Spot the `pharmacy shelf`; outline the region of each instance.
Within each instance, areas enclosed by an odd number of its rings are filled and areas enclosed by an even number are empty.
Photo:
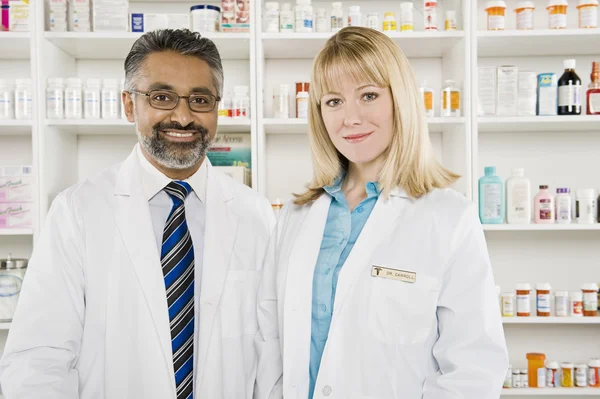
[[[0,136],[5,135],[26,135],[31,134],[32,130],[33,122],[29,120],[0,120]]]
[[[267,118],[262,120],[266,134],[306,134],[308,131],[308,123],[306,119],[297,119],[293,118],[287,119],[275,119]],[[465,122],[465,118],[453,118],[447,117],[445,118],[440,117],[436,118],[428,118],[429,132],[436,133],[442,132],[448,128],[462,126]]]
[[[478,130],[480,133],[485,132],[561,132],[586,131],[596,131],[600,132],[600,115],[577,115],[573,116],[541,116],[519,117],[478,117]]]
[[[519,31],[515,30],[505,31],[481,31],[477,33],[477,48],[479,57],[522,56],[561,56],[565,57],[579,55],[597,55],[600,41],[600,29],[582,29],[546,30]]]
[[[0,229],[0,236],[29,236],[33,235],[33,229]]]
[[[326,33],[262,33],[265,59],[313,59],[333,34],[328,32]],[[448,32],[393,32],[388,34],[401,48],[407,57],[431,58],[430,57],[438,58],[447,54],[459,41],[465,37],[464,32],[460,31]]]
[[[488,224],[483,224],[483,231],[507,231],[511,232],[518,231],[600,231],[600,224],[548,224],[550,225],[536,224],[532,224],[526,225],[520,225],[500,224],[496,225]]]
[[[0,59],[30,59],[30,32],[0,32]]]
[[[0,330],[9,330],[11,326],[11,323],[9,322],[0,322]],[[0,398],[1,399],[1,396]]]
[[[600,317],[505,317],[502,319],[504,324],[575,324],[579,325],[600,324]]]
[[[61,120],[47,119],[45,124],[50,127],[56,127],[71,133],[83,135],[135,135],[134,125],[125,119],[107,120],[100,119],[96,120],[84,119],[63,119]],[[218,122],[218,133],[231,133],[235,132],[246,133],[250,133],[251,127],[251,123],[250,119],[242,119],[220,118]]]
[[[514,388],[502,390],[501,396],[563,396],[567,397],[580,396],[595,396],[600,397],[600,389],[596,388]]]
[[[72,56],[78,59],[125,59],[133,44],[143,33],[119,32],[45,32],[45,38]],[[246,60],[250,58],[250,33],[227,33],[217,32],[204,35],[203,36],[209,38],[214,41],[218,48],[222,59],[242,59]]]

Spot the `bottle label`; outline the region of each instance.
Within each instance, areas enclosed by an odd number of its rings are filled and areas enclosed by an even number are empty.
[[[550,294],[538,294],[537,297],[537,310],[542,313],[550,313],[551,305],[550,298]]]
[[[556,14],[550,13],[549,18],[549,28],[552,29],[565,29],[567,25],[567,19],[566,14]]]
[[[526,30],[533,29],[533,16],[534,12],[530,10],[525,10],[518,13],[517,14],[517,29],[522,30]]]
[[[530,295],[526,294],[524,295],[517,295],[517,312],[520,313],[530,313]]]
[[[595,114],[600,113],[600,92],[596,92],[598,93],[590,93],[589,97],[588,102],[589,109],[591,114]]]
[[[579,9],[579,28],[598,28],[598,15],[597,6],[584,6]]]
[[[556,217],[557,221],[568,222],[572,221],[571,211],[572,213],[571,206],[571,202],[570,197],[558,195],[556,199],[557,201],[557,213]]]
[[[560,317],[564,317],[568,316],[568,298],[566,297],[556,297],[555,310],[555,314]]]
[[[510,203],[508,205],[511,213],[514,213],[517,218],[523,218],[527,217],[529,209],[530,200],[528,186],[524,184],[515,184],[512,189],[511,198],[509,198]]]
[[[495,183],[488,183],[482,184],[483,208],[483,215],[485,219],[497,219],[501,218],[502,214],[501,210],[502,202],[502,185]]]
[[[437,6],[433,3],[429,5],[425,3],[424,16],[424,26],[425,30],[437,30]]]
[[[343,18],[341,17],[332,16],[331,19],[331,27],[333,31],[341,30],[344,26],[343,22]]]
[[[505,17],[503,16],[489,15],[488,18],[488,30],[504,30],[505,28]]]
[[[583,296],[583,307],[585,311],[597,311],[598,304],[597,299],[597,293],[584,293]]]
[[[425,108],[426,111],[430,111],[433,110],[433,93],[431,92],[424,92],[423,94],[424,98],[424,102]]]
[[[539,202],[539,216],[541,220],[551,220],[553,215],[552,213],[553,209],[552,204],[552,200],[550,199],[540,199]]]
[[[391,31],[396,32],[397,30],[397,28],[396,21],[384,21],[383,24],[383,28],[384,32],[388,32]]]
[[[581,85],[574,85],[570,83],[569,85],[559,86],[558,91],[558,106],[573,107],[581,106]]]

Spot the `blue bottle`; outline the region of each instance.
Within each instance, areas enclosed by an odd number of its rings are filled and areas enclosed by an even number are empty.
[[[505,207],[504,184],[501,178],[495,175],[496,171],[495,167],[488,166],[484,168],[485,175],[479,179],[479,216],[482,224],[502,224],[504,221]]]

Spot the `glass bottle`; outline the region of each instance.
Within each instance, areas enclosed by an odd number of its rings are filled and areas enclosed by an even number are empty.
[[[586,97],[587,101],[587,115],[600,115],[600,62],[593,62],[592,65],[591,82],[588,89]]]
[[[564,62],[565,71],[558,81],[558,115],[580,115],[582,107],[581,104],[581,80],[575,71],[576,63],[576,59],[566,59]]]

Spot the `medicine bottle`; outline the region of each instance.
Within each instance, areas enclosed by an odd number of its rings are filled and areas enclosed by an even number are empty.
[[[117,79],[104,79],[103,82],[102,95],[101,93],[102,101],[101,110],[103,119],[117,119],[119,116],[119,105],[118,84]]]
[[[309,93],[304,91],[302,91],[297,93],[296,100],[297,118],[302,119],[307,119],[308,117],[309,99]]]
[[[329,22],[327,18],[326,10],[322,8],[318,8],[316,14],[316,31],[320,33],[330,32]]]
[[[348,26],[362,26],[361,15],[360,6],[350,6],[349,10],[348,21]]]
[[[505,378],[503,385],[503,388],[512,388],[512,365],[509,365]]]
[[[400,31],[414,31],[414,15],[413,8],[414,6],[412,2],[401,2],[400,26]],[[432,15],[435,16],[435,13]]]
[[[517,30],[534,30],[534,17],[535,5],[533,1],[520,1],[517,5],[515,10],[516,16],[516,24]]]
[[[367,22],[366,26],[371,29],[379,31],[381,30],[381,25],[379,19],[379,14],[377,13],[370,13],[368,14],[367,15]]]
[[[566,291],[555,291],[555,316],[560,317],[567,317],[569,314],[569,293]]]
[[[294,32],[294,24],[295,16],[291,3],[283,3],[281,6],[280,17],[279,15],[280,21],[279,31],[282,33],[287,33]]]
[[[551,288],[550,284],[544,283],[540,283],[536,285],[536,301],[537,317],[549,317],[551,314],[551,296],[550,294]]]
[[[234,96],[232,101],[233,105],[233,118],[241,119],[242,118],[250,118],[250,102],[248,94],[249,89],[248,86],[234,86]]]
[[[591,358],[588,364],[589,368],[588,375],[588,386],[596,388],[600,387],[600,359],[593,358],[592,360]]]
[[[574,364],[569,362],[563,362],[565,363],[561,363],[562,378],[561,379],[561,387],[566,388],[570,388],[574,387]]]
[[[427,31],[431,30],[436,31],[438,30],[437,25],[437,0],[424,0],[424,29]]]
[[[383,31],[386,32],[395,32],[397,31],[397,27],[395,13],[393,12],[385,12],[384,16],[383,27]]]
[[[568,0],[549,0],[547,8],[548,12],[548,29],[567,29],[567,16]]]
[[[528,370],[526,369],[521,369],[520,374],[521,380],[520,384],[521,388],[527,388],[529,385],[529,381]]]
[[[505,30],[505,15],[506,5],[505,1],[499,1],[488,1],[485,10],[487,14],[487,30],[490,31]]]
[[[545,367],[545,362],[546,358],[545,354],[539,353],[527,353],[526,357],[528,361],[528,386],[536,388],[538,387],[538,369]]]
[[[444,87],[442,91],[442,103],[441,116],[448,117],[461,117],[460,95],[461,97],[460,91],[456,85],[455,81],[451,80],[446,80],[444,83]]]
[[[514,317],[515,315],[515,294],[511,292],[509,293],[503,293],[501,296],[501,308],[502,316],[505,317]]]
[[[429,118],[434,117],[434,92],[432,88],[427,87],[427,82],[423,81],[420,88],[420,91],[423,99],[425,111],[425,116]]]
[[[540,185],[539,187],[540,191],[538,192],[534,198],[534,220],[536,224],[551,224],[555,223],[555,214],[554,196],[550,194],[549,190],[547,185]]]
[[[335,33],[342,29],[344,26],[343,11],[341,2],[332,2],[331,23],[331,31]]]
[[[558,115],[580,115],[582,110],[582,101],[581,90],[582,84],[581,80],[575,71],[576,65],[576,59],[564,59],[564,65],[565,71],[559,79],[558,82]]]
[[[100,79],[91,78],[86,80],[84,91],[84,119],[100,119],[101,115],[101,86]]]
[[[512,372],[512,388],[521,388],[521,383],[520,385],[521,380],[520,375],[520,370],[518,369],[513,369]]]
[[[582,189],[576,191],[576,219],[578,224],[595,224],[597,216],[596,201],[596,193],[595,189]]]
[[[296,0],[295,15],[295,22],[296,32],[303,33],[309,33],[313,32],[313,8],[311,4],[311,0]]]
[[[70,119],[80,119],[83,117],[82,102],[82,80],[78,78],[66,78],[65,99],[65,118]]]
[[[6,79],[0,79],[0,120],[14,119],[14,98],[13,81]]]
[[[230,118],[233,116],[232,101],[232,97],[230,92],[225,92],[222,99],[219,104],[218,112],[218,116],[221,117],[226,118]]]
[[[590,82],[589,87],[586,93],[587,103],[587,109],[586,113],[589,115],[600,115],[600,62],[592,62],[592,71],[590,75]]]
[[[556,210],[555,214],[556,218],[556,222],[560,224],[570,224],[572,221],[572,200],[569,188],[557,188],[557,194],[555,198],[555,202]]]
[[[47,119],[64,119],[64,80],[61,78],[48,78],[47,84],[46,95],[46,101]]]
[[[279,2],[267,2],[265,5],[265,22],[264,31],[268,33],[278,33],[280,28],[279,13]]]
[[[576,317],[582,317],[583,315],[583,294],[580,290],[575,292],[571,292],[570,294],[571,306],[571,316]]]
[[[587,317],[593,317],[597,316],[598,312],[598,295],[597,297],[598,289],[598,284],[594,283],[587,283],[582,286],[583,306],[583,315]]]
[[[588,385],[588,368],[587,364],[577,364],[575,367],[575,386],[578,387],[587,387]]]
[[[16,79],[15,82],[16,86],[15,91],[15,118],[19,120],[31,120],[33,116],[32,107],[32,94],[31,79]]]
[[[558,370],[559,370],[559,366],[558,362],[554,361],[550,361],[546,363],[546,387],[558,387],[560,383],[558,379],[559,375]]]
[[[580,0],[577,7],[579,11],[579,22],[578,24],[579,28],[589,28],[593,29],[598,28],[598,16],[599,0]]]
[[[448,10],[447,12],[446,10],[445,30],[448,31],[456,31],[457,27],[456,12],[452,10]]]
[[[288,84],[281,84],[275,86],[273,97],[273,118],[278,119],[286,119],[290,118],[290,88]]]
[[[529,317],[531,310],[531,285],[527,283],[521,283],[517,285],[516,289],[517,297],[517,316],[522,317]]]

